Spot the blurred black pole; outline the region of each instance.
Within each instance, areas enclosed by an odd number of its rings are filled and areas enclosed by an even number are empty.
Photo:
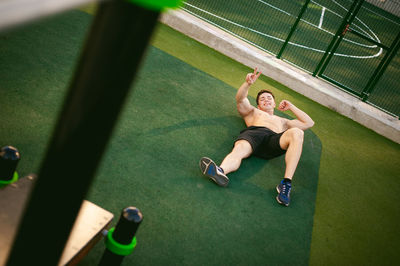
[[[133,207],[129,207],[122,210],[120,218],[114,230],[109,230],[106,241],[106,248],[100,261],[99,266],[116,266],[120,265],[125,257],[131,253],[136,245],[135,235],[138,228],[143,219],[143,216],[139,209]]]
[[[4,184],[11,183],[13,180],[18,178],[16,171],[17,166],[20,159],[20,155],[19,150],[14,147],[10,146],[6,146],[0,149],[0,186]]]
[[[62,110],[39,173],[37,182],[31,195],[6,265],[57,265],[70,232],[82,202],[88,190],[125,98],[131,86],[132,81],[159,16],[159,12],[138,6],[123,0],[117,0],[100,3],[93,25],[78,65]]]

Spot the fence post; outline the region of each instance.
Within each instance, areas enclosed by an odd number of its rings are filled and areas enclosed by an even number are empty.
[[[296,20],[291,29],[291,30],[288,35],[280,51],[277,56],[278,59],[280,59],[289,42],[301,19],[307,8],[310,1],[311,0],[306,0]]]
[[[362,5],[364,1],[365,0],[354,0],[354,1],[348,12],[342,22],[342,23],[331,42],[313,74],[314,77],[318,74],[323,73],[337,48],[344,36],[350,24],[351,24]]]

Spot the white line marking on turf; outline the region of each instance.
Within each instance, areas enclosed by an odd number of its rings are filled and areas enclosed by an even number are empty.
[[[358,27],[361,30],[365,33],[372,39],[373,39],[378,42],[381,43],[381,42],[377,35],[363,22],[356,16],[355,19],[357,20],[371,32],[371,34],[373,34],[375,38],[372,37],[367,33],[359,27],[353,23],[352,22],[352,26]],[[338,3],[334,0],[332,0],[333,2],[342,8],[347,12],[349,11],[344,7]],[[384,49],[380,48],[378,54],[377,52],[377,56],[381,55],[383,50]]]
[[[357,18],[376,38],[370,35],[364,30],[360,27],[356,25],[353,22],[352,26],[356,27],[361,31],[366,34],[369,38],[374,39],[379,42],[380,42],[379,38],[373,33],[371,29],[364,24],[361,20]],[[349,42],[362,47],[371,48],[377,48],[377,46],[375,45],[368,45],[356,42],[346,38],[343,38],[343,41]],[[294,17],[296,17],[287,12],[268,3],[262,0],[257,0],[257,1],[262,3],[275,9],[289,16]],[[301,20],[301,21],[311,26],[319,29],[331,35],[332,36],[336,35],[335,34],[317,26],[309,22],[302,19]],[[343,16],[329,9],[314,1],[310,1],[317,5],[326,10],[327,10],[340,18],[343,18]],[[336,1],[332,0],[335,4],[339,5],[342,8],[347,11],[347,9],[346,9],[338,3]],[[382,51],[378,51],[379,55],[376,56],[380,55]]]
[[[253,29],[224,18],[195,6],[188,3],[184,4],[202,12],[236,26],[250,31],[269,38],[282,42],[286,41],[279,38],[268,34],[257,31]],[[221,26],[216,23],[209,20],[183,7],[182,9],[191,14],[202,19],[215,26],[222,29],[227,32],[240,39],[251,44],[260,49],[265,51],[270,52],[264,48],[252,42]],[[370,56],[352,55],[335,53],[335,56],[338,56],[351,58],[366,59],[378,57],[382,52],[382,47],[376,54]],[[327,51],[306,46],[296,43],[289,42],[288,44],[298,47],[314,51],[317,52],[324,53]],[[257,1],[267,5],[285,14],[294,17],[290,14],[261,0],[257,0]],[[347,40],[348,42],[353,43],[359,46],[370,48],[376,48],[376,45],[369,46],[349,40]],[[316,28],[318,28],[317,26],[309,22],[300,19],[304,22]],[[367,27],[374,35],[379,43],[380,41],[378,38],[364,23],[360,21],[363,25]],[[323,31],[332,35],[333,36],[334,34],[321,28],[319,29]],[[332,1],[340,6],[338,3],[333,0]],[[345,38],[342,40],[346,41]],[[335,14],[337,13],[331,12]],[[340,7],[344,8],[343,6]]]
[[[322,7],[322,10],[319,23],[318,28],[322,29],[322,26],[325,12],[326,8],[324,7]]]
[[[269,6],[272,8],[277,10],[287,15],[294,17],[293,15],[287,12],[272,5],[266,2],[261,0],[257,0],[257,1]]]
[[[363,47],[370,48],[375,48],[378,46],[374,45],[367,45],[355,42],[346,38],[343,38],[343,41],[346,41]],[[374,39],[375,38],[369,34],[363,29],[357,25],[353,23],[352,26],[357,28],[367,36],[372,39]],[[343,19],[343,16],[332,10],[328,8],[326,8],[326,10],[333,14],[337,16],[341,19]],[[321,28],[321,30],[328,33],[333,36],[336,34],[327,31]],[[313,3],[321,7],[322,8],[323,6],[317,2],[311,1]],[[372,33],[372,30],[367,27],[369,31],[370,30]],[[341,6],[344,10],[345,9],[347,13],[347,11],[345,8]],[[333,2],[336,4],[338,4],[339,3]],[[376,39],[374,40],[378,41],[380,40],[376,40]],[[359,20],[358,17],[357,19]]]

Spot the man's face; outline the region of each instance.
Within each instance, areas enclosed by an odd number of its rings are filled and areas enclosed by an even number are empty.
[[[269,110],[274,109],[276,105],[273,96],[269,93],[265,92],[267,93],[262,93],[259,98],[258,103],[258,108],[261,110],[265,111]]]

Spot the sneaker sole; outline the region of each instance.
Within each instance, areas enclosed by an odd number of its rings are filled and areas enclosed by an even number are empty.
[[[288,204],[286,204],[280,201],[279,198],[279,194],[278,196],[277,194],[276,199],[278,203],[287,207],[290,205]],[[277,192],[280,193],[279,185],[277,185],[276,188]]]
[[[226,177],[218,175],[211,175],[207,173],[210,166],[211,165],[213,165],[216,169],[216,165],[210,158],[204,157],[200,160],[199,164],[202,174],[208,177],[220,186],[225,187],[228,185],[229,181],[230,180]]]
[[[289,205],[290,204],[286,204],[280,201],[279,199],[279,195],[275,197],[277,198],[276,199],[278,203],[284,206],[288,207]]]

